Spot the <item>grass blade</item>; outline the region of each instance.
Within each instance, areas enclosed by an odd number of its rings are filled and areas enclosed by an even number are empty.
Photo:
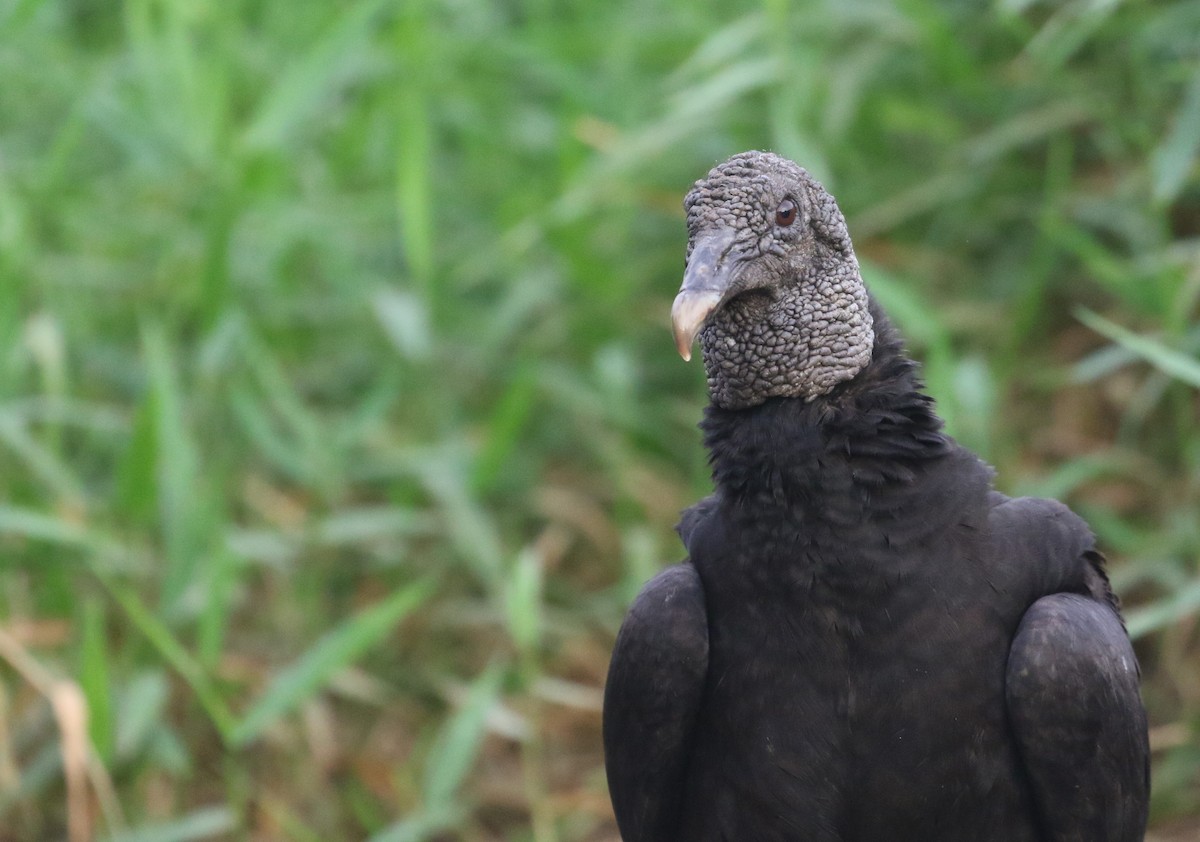
[[[165,661],[181,675],[195,693],[198,700],[224,739],[228,742],[233,729],[235,720],[212,680],[199,662],[187,650],[156,615],[150,611],[138,596],[131,590],[102,575],[97,574],[99,579],[133,624],[154,647]]]
[[[88,724],[90,739],[98,755],[106,761],[111,760],[115,747],[115,734],[113,726],[109,648],[106,637],[106,616],[103,602],[94,596],[84,602],[82,616],[82,638],[80,655],[79,682],[88,705]]]
[[[338,82],[351,56],[358,57],[363,43],[371,33],[376,16],[390,0],[363,0],[350,13],[340,16],[320,41],[284,71],[261,103],[257,114],[245,133],[245,145],[254,150],[266,150],[276,148],[295,136],[295,127],[316,110]]]
[[[217,838],[223,838],[237,827],[237,819],[232,810],[222,805],[198,809],[179,819],[161,824],[148,825],[141,828],[133,829],[107,837],[106,842],[192,842]]]
[[[1172,594],[1149,605],[1127,612],[1127,628],[1131,638],[1136,639],[1175,623],[1200,611],[1200,580],[1196,580]]]
[[[1076,315],[1084,324],[1130,351],[1159,370],[1177,379],[1200,389],[1200,360],[1170,348],[1155,340],[1135,333],[1102,317],[1091,311],[1083,309],[1077,311]]]
[[[88,532],[79,524],[37,511],[8,505],[0,505],[0,535],[17,536],[67,546],[83,548],[90,543]]]
[[[173,352],[173,345],[160,325],[150,324],[142,330],[143,354],[149,383],[154,429],[155,460],[158,496],[158,511],[167,563],[163,579],[162,602],[168,614],[174,614],[184,593],[193,582],[199,555],[197,527],[205,507],[198,504],[199,460],[196,444],[185,421],[186,399]]]
[[[508,575],[505,596],[505,610],[509,633],[521,654],[533,653],[541,637],[543,572],[539,553],[530,547],[520,552]]]
[[[446,723],[437,740],[426,773],[424,785],[425,801],[431,813],[439,816],[444,808],[454,803],[454,795],[469,771],[481,747],[486,727],[487,714],[498,696],[505,671],[500,665],[492,664],[473,682],[462,708]]]
[[[1186,184],[1195,164],[1197,154],[1200,150],[1200,71],[1191,79],[1171,128],[1163,142],[1154,152],[1151,162],[1154,198],[1161,202],[1169,202],[1175,199]]]
[[[425,811],[407,817],[391,825],[369,838],[368,842],[423,842],[444,833],[453,827],[459,817],[454,813],[445,813],[439,814]]]
[[[301,658],[277,674],[264,694],[229,733],[233,745],[243,746],[251,742],[276,720],[297,707],[319,690],[337,671],[351,664],[388,634],[397,623],[426,600],[433,593],[432,581],[425,579],[410,585],[377,604],[359,612],[325,635]]]

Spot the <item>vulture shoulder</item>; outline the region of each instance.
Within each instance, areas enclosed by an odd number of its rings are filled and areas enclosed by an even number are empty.
[[[665,569],[644,586],[626,616],[616,640],[605,689],[603,731],[607,777],[618,825],[625,842],[657,842],[674,837],[682,801],[691,735],[704,688],[708,662],[708,627],[703,589],[695,568],[687,562]]]

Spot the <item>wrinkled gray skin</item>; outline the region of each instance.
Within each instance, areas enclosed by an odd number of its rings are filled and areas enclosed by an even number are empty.
[[[844,219],[832,196],[801,167],[772,153],[752,151],[733,156],[695,184],[685,199],[689,234],[687,274],[675,308],[692,303],[695,319],[705,314],[700,335],[711,401],[718,406],[731,409],[749,408],[777,395],[810,400],[851,378],[870,361],[874,335],[867,297]],[[776,212],[785,197],[796,202],[796,221],[784,228],[776,223]],[[675,328],[682,353],[695,329],[682,331],[678,317]],[[694,301],[704,295],[703,307]]]

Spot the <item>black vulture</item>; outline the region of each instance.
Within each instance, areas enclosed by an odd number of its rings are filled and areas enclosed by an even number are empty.
[[[801,167],[772,153],[748,152],[731,157],[695,184],[685,200],[689,237],[685,278],[671,312],[678,349],[686,360],[699,335],[711,401],[701,425],[712,468],[715,492],[685,512],[678,528],[689,558],[646,583],[618,632],[605,692],[603,724],[607,777],[624,842],[1066,842],[1125,842],[1144,838],[1149,784],[1147,722],[1139,694],[1139,669],[1089,527],[1062,503],[1006,496],[991,489],[992,469],[947,435],[896,332],[864,286],[843,217],[831,195]]]

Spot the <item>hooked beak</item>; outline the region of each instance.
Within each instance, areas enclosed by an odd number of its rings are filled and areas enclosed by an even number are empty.
[[[722,228],[717,230],[703,233],[698,236],[687,264],[682,286],[673,303],[671,314],[674,337],[677,349],[683,359],[688,362],[691,357],[691,346],[707,318],[721,304],[733,280],[733,269],[737,262],[737,254],[730,253],[736,237],[732,229]]]

